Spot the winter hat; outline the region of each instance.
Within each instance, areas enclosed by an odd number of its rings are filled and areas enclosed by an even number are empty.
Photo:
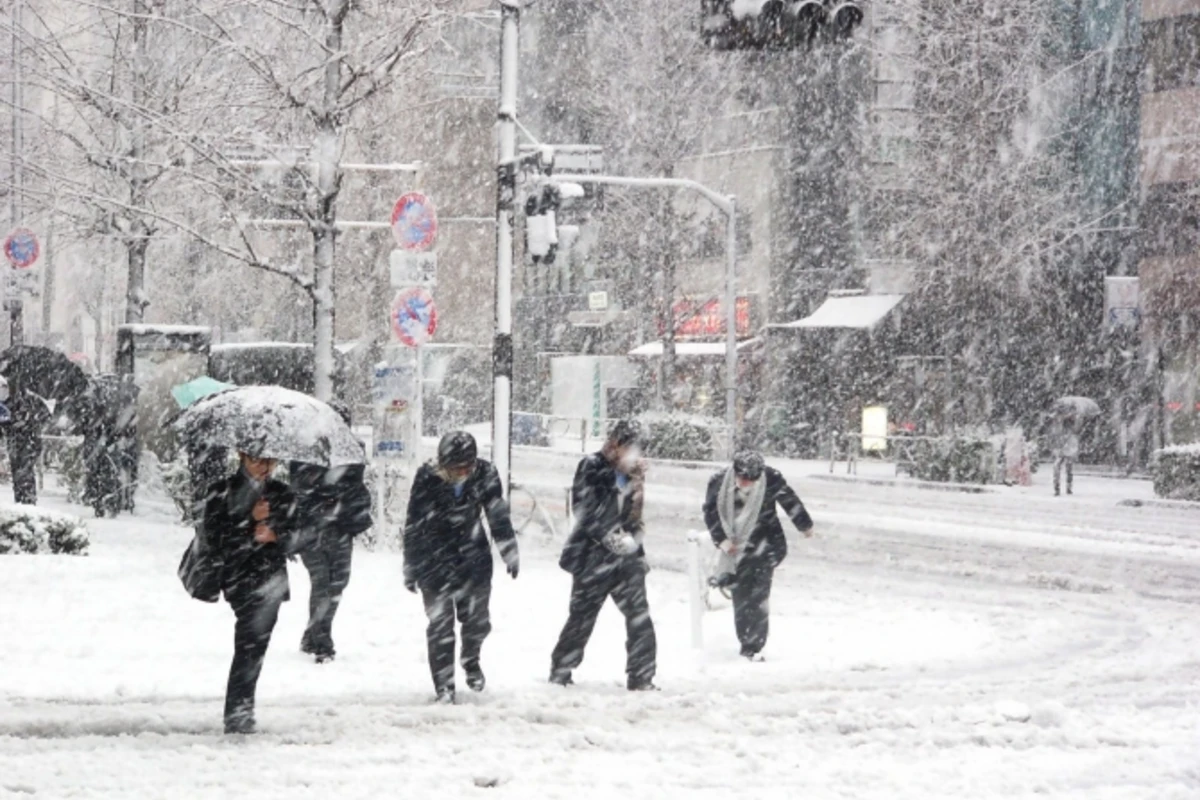
[[[464,431],[454,431],[443,436],[438,445],[437,455],[438,465],[444,469],[459,466],[465,466],[473,464],[477,458],[477,446],[475,438],[470,434]]]
[[[738,452],[735,456],[733,462],[734,473],[738,477],[750,480],[757,480],[762,476],[765,466],[763,456],[757,452],[747,450]]]
[[[642,443],[644,432],[642,423],[635,419],[624,419],[615,423],[610,430],[608,436],[608,442],[621,447]]]

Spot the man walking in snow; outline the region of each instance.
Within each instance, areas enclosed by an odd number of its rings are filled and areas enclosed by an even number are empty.
[[[731,467],[715,474],[709,481],[703,511],[706,524],[714,543],[722,552],[712,584],[719,587],[731,587],[734,610],[735,630],[741,646],[741,656],[753,661],[763,661],[761,653],[768,637],[769,601],[774,571],[787,556],[787,542],[775,505],[781,506],[798,529],[808,538],[812,535],[813,522],[803,504],[778,471],[766,466],[761,455],[750,450],[736,454]]]
[[[623,420],[614,425],[602,450],[583,458],[577,469],[572,486],[572,503],[576,522],[561,555],[559,565],[573,576],[569,615],[552,655],[550,682],[565,686],[572,684],[572,670],[582,663],[584,652],[603,604],[610,595],[626,620],[627,644],[627,688],[633,691],[655,690],[656,637],[648,606],[645,577],[648,569],[642,543],[644,532],[642,517],[645,465],[640,456],[641,424],[633,420]]]
[[[404,534],[404,579],[406,588],[422,594],[428,619],[427,636],[428,659],[438,702],[455,703],[455,620],[462,624],[461,661],[469,688],[477,692],[485,689],[485,677],[480,665],[481,646],[491,630],[489,607],[494,561],[483,517],[509,573],[515,580],[519,571],[519,552],[499,475],[492,463],[478,458],[476,442],[470,434],[460,431],[447,433],[439,443],[436,461],[423,465],[416,474],[411,491]]]
[[[318,466],[296,463],[290,469],[292,487],[297,496],[298,524],[307,529],[313,541],[310,546],[301,551],[300,556],[310,578],[309,619],[300,644],[301,652],[313,655],[317,664],[332,661],[336,654],[332,634],[333,621],[350,578],[354,536],[372,527],[371,498],[364,481],[364,465],[351,465],[327,469]]]

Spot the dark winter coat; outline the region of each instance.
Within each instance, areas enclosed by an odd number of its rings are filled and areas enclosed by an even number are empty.
[[[210,548],[214,549],[223,565],[221,587],[230,603],[264,586],[274,577],[282,581],[284,601],[288,599],[286,562],[287,556],[295,551],[295,502],[293,494],[286,484],[272,479],[258,486],[240,469],[236,473],[210,486],[205,504],[202,532]],[[260,496],[269,502],[270,510],[266,523],[276,534],[278,542],[261,544],[254,541],[255,524],[251,512]]]
[[[788,550],[787,542],[776,508],[777,503],[800,531],[807,531],[813,527],[813,522],[800,499],[777,470],[767,467],[764,472],[766,484],[761,510],[756,524],[750,535],[743,558],[765,559],[775,568],[786,558]],[[728,537],[720,518],[718,507],[721,487],[727,471],[721,470],[710,479],[703,508],[704,519],[715,545],[719,546]]]
[[[365,465],[355,465],[328,469],[298,462],[290,465],[291,487],[296,497],[298,525],[310,529],[318,541],[325,536],[353,536],[368,530],[372,524],[371,510],[372,499],[364,480]]]
[[[493,558],[482,518],[486,516],[492,539],[503,556],[511,557],[517,547],[508,505],[505,500],[498,472],[490,462],[480,459],[458,495],[435,464],[427,463],[419,468],[413,483],[408,506],[403,545],[405,582],[429,591],[461,586],[469,582],[482,583],[490,581],[493,573]]]
[[[617,484],[617,470],[602,453],[594,453],[582,459],[577,468],[572,487],[572,507],[576,522],[563,549],[559,563],[561,568],[574,575],[590,574],[603,568],[616,566],[625,559],[645,557],[644,549],[639,545],[637,552],[629,556],[621,556],[610,551],[602,542],[605,536],[616,530],[635,536],[640,542],[644,528],[641,520],[635,512],[633,492],[627,493],[623,499]]]

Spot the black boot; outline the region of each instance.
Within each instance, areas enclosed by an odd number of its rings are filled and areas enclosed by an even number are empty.
[[[466,674],[466,683],[471,690],[477,692],[481,692],[485,689],[486,681],[484,674],[479,666],[477,665],[465,670]]]

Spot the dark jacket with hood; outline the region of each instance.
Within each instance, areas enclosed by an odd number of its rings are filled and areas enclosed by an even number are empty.
[[[559,564],[562,569],[577,576],[619,566],[628,559],[641,559],[646,556],[641,544],[644,531],[637,494],[639,487],[622,494],[618,481],[618,470],[602,452],[587,455],[578,465],[572,487],[572,506],[575,518],[575,524],[562,551]],[[640,543],[636,552],[630,555],[617,555],[603,544],[604,537],[615,531],[633,536]]]
[[[473,472],[461,485],[450,483],[436,464],[426,463],[419,468],[412,485],[403,540],[405,582],[432,591],[461,586],[469,581],[479,583],[490,582],[493,572],[493,559],[489,539],[482,520],[486,516],[492,539],[503,556],[512,557],[517,547],[508,505],[503,496],[502,485],[497,470],[490,462],[479,459]]]
[[[284,600],[290,599],[287,581],[286,558],[297,549],[294,496],[286,484],[272,479],[262,483],[253,480],[240,468],[236,473],[210,486],[205,503],[202,531],[222,562],[222,589],[230,602],[249,592],[261,589],[274,578],[280,580]],[[261,544],[254,541],[255,522],[252,515],[254,505],[260,497],[267,499],[270,509],[266,523],[276,534],[277,542]]]
[[[788,550],[787,542],[776,508],[777,504],[781,506],[798,529],[803,532],[813,528],[813,522],[802,502],[778,471],[766,466],[763,475],[766,485],[760,513],[748,540],[747,547],[743,558],[765,559],[775,568],[786,558]],[[719,546],[728,536],[720,518],[718,506],[722,484],[728,470],[721,470],[710,479],[703,508],[705,522],[715,545]]]

